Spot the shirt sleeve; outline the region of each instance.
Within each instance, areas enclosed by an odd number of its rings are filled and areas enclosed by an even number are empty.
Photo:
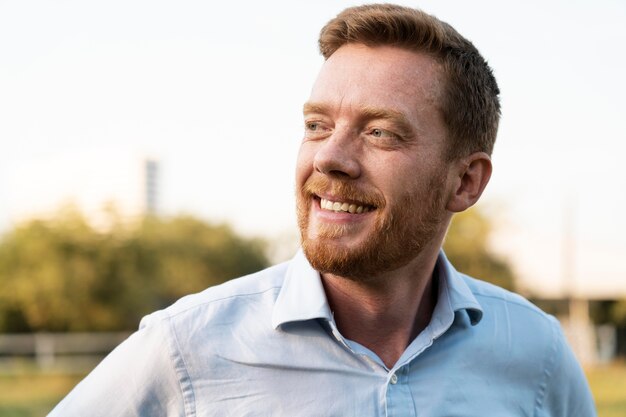
[[[143,319],[139,329],[113,351],[53,409],[49,416],[54,417],[79,417],[90,416],[94,417],[115,416],[123,417],[164,416],[186,416],[181,376],[181,371],[176,365],[176,358],[171,354],[177,350],[175,336],[169,327],[169,318],[159,318],[156,313]]]
[[[546,378],[543,385],[543,398],[539,399],[540,408],[536,414],[537,417],[595,417],[597,413],[590,389],[585,375],[568,344],[559,324],[556,319],[552,318],[554,328],[555,340],[551,364],[545,372]]]

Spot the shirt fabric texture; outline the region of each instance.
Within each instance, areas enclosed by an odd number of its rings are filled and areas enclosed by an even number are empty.
[[[171,306],[142,318],[139,329],[109,355],[51,412],[50,416],[76,417],[93,416],[181,416],[190,417],[221,416],[368,416],[483,417],[487,416],[588,417],[597,415],[585,377],[567,344],[557,321],[518,295],[457,272],[441,252],[434,273],[438,283],[438,299],[430,323],[410,344],[392,369],[388,369],[376,354],[358,343],[345,339],[337,329],[318,274],[300,251],[293,260],[183,298]]]

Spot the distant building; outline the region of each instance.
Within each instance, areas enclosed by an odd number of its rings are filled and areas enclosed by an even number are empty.
[[[105,149],[81,150],[56,155],[39,157],[15,166],[11,175],[4,179],[3,200],[0,204],[8,221],[5,227],[34,218],[48,218],[56,216],[60,210],[66,207],[73,207],[83,214],[91,224],[99,229],[108,229],[113,221],[133,222],[147,215],[159,214],[161,187],[160,179],[161,173],[160,163],[157,158],[136,155],[124,149]]]
[[[592,299],[581,297],[561,297],[551,298],[536,296],[530,297],[531,301],[547,312],[558,318],[574,352],[583,365],[595,365],[599,363],[606,363],[618,358],[626,358],[626,325],[612,322],[610,312],[619,301],[619,297],[598,299]]]
[[[148,158],[144,160],[143,167],[143,208],[144,214],[150,215],[154,215],[158,214],[159,168],[159,164],[156,159]]]

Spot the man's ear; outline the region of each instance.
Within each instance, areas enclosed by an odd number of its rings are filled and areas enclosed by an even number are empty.
[[[492,166],[490,156],[483,152],[476,152],[457,161],[457,169],[455,170],[454,187],[446,206],[447,210],[458,213],[465,210],[473,205],[477,202],[489,181],[492,171]]]

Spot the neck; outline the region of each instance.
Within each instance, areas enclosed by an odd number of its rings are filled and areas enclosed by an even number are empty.
[[[410,343],[429,323],[436,303],[437,295],[437,287],[432,278],[439,248],[427,248],[407,265],[395,270],[362,280],[348,279],[331,274],[322,274],[325,291],[338,328],[345,337],[362,345],[376,353],[388,368],[392,368]]]

